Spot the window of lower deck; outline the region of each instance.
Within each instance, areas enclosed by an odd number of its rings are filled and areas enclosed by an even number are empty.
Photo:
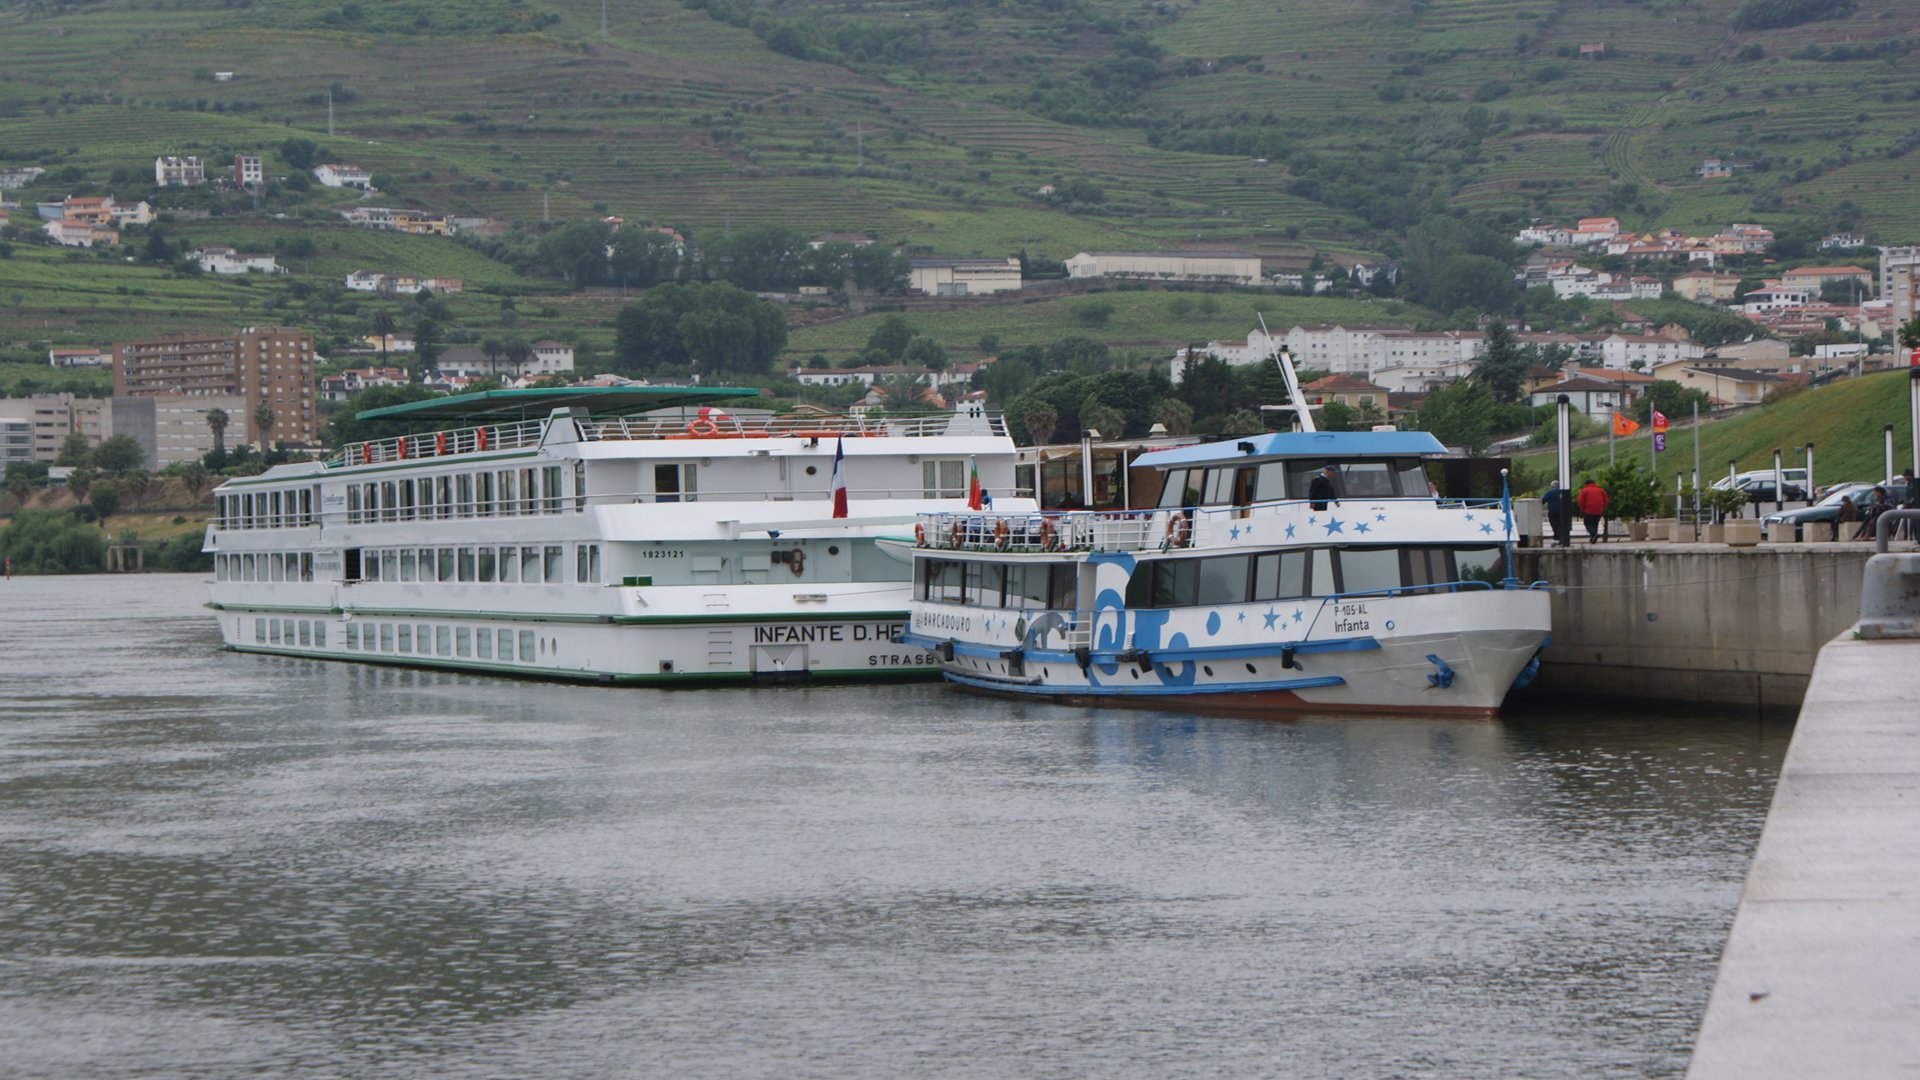
[[[1504,579],[1508,572],[1503,550],[1499,547],[1458,549],[1454,553],[1456,567],[1455,580],[1496,583]]]
[[[1402,587],[1401,552],[1393,548],[1351,548],[1339,552],[1340,578],[1340,591],[1344,593],[1374,592],[1396,589]]]
[[[484,627],[474,631],[475,656],[481,659],[491,659],[493,655],[493,631]]]

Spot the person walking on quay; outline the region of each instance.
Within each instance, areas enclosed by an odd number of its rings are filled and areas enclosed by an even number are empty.
[[[1554,539],[1553,546],[1564,547],[1570,546],[1571,504],[1567,491],[1559,487],[1558,480],[1553,480],[1541,500],[1542,507],[1547,515]]]
[[[1337,472],[1335,466],[1329,464],[1313,477],[1309,483],[1308,492],[1311,508],[1316,511],[1323,511],[1327,509],[1330,502],[1338,498],[1335,482]]]
[[[1603,516],[1608,504],[1608,493],[1592,479],[1588,478],[1577,493],[1575,499],[1576,504],[1583,517],[1590,544],[1599,542],[1602,534],[1601,529]]]

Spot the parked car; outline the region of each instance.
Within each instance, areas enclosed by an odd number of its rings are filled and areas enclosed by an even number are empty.
[[[1871,482],[1853,482],[1837,486],[1828,496],[1813,505],[1768,515],[1763,519],[1771,533],[1773,523],[1789,523],[1795,526],[1795,539],[1802,539],[1808,527],[1814,528],[1816,538],[1825,538],[1831,535],[1838,517],[1840,502],[1851,500],[1862,516],[1870,502],[1875,484]],[[1900,481],[1891,481],[1879,486],[1886,486],[1892,503],[1897,506],[1906,499],[1906,485]],[[1852,538],[1850,533],[1838,537],[1843,540]],[[1857,529],[1857,524],[1849,523],[1847,529]]]
[[[1752,481],[1765,481],[1770,487],[1775,473],[1771,468],[1741,472],[1732,478],[1721,478],[1711,485],[1716,490],[1725,490],[1732,484],[1746,489]],[[1784,484],[1790,491],[1797,487],[1804,489],[1808,480],[1807,470],[1803,467],[1791,468],[1783,467],[1780,471]]]
[[[1781,502],[1775,491],[1774,475],[1769,473],[1763,476],[1745,476],[1739,481],[1738,488],[1747,493],[1749,502],[1756,504]],[[1784,501],[1807,501],[1807,495],[1803,471],[1802,476],[1798,482],[1790,477],[1783,477]]]

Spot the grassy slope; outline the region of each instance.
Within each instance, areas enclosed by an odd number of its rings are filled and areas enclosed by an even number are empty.
[[[1773,449],[1783,450],[1783,464],[1797,466],[1801,463],[1800,447],[1809,442],[1815,444],[1817,480],[1822,485],[1842,480],[1882,480],[1884,425],[1894,426],[1896,472],[1907,457],[1909,444],[1908,376],[1904,370],[1873,375],[1798,394],[1749,414],[1702,426],[1701,467],[1708,481],[1726,474],[1730,459],[1740,471],[1771,468]],[[1663,478],[1692,468],[1694,435],[1683,417],[1677,417],[1658,467]],[[1645,464],[1651,447],[1644,429],[1642,435],[1616,443],[1616,454]],[[1575,472],[1607,464],[1605,443],[1576,450]],[[1528,458],[1534,468],[1551,467],[1551,452]]]

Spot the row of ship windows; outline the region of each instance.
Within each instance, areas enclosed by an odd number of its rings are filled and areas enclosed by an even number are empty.
[[[216,580],[246,582],[278,582],[285,581],[310,582],[314,580],[314,560],[311,552],[273,552],[269,553],[246,553],[217,555],[215,561]]]
[[[571,580],[567,572],[567,545],[546,545],[380,549],[349,549],[345,554],[345,580],[349,582],[427,582],[551,584],[597,584],[602,578],[602,557],[600,544],[578,544],[573,547]]]
[[[1301,549],[1261,554],[1159,560],[1138,565],[1128,581],[1124,605],[1129,609],[1222,605],[1429,587],[1465,581],[1498,582],[1507,574],[1502,547],[1414,547],[1398,548]],[[916,559],[916,598],[991,607],[1070,609],[1075,607],[1074,567],[964,560]]]
[[[576,464],[570,494],[561,466],[438,475],[352,484],[347,487],[347,522],[355,524],[438,518],[556,514],[565,511],[570,495],[574,510],[585,510],[585,470]]]
[[[515,661],[531,663],[537,662],[555,643],[538,637],[534,631],[428,624],[347,621],[343,629],[344,649],[360,652]],[[255,644],[323,648],[328,646],[328,623],[320,620],[254,618],[253,636]]]
[[[284,489],[217,496],[215,523],[216,529],[249,529],[312,526],[315,522],[314,511],[318,488],[311,486],[294,489]]]

